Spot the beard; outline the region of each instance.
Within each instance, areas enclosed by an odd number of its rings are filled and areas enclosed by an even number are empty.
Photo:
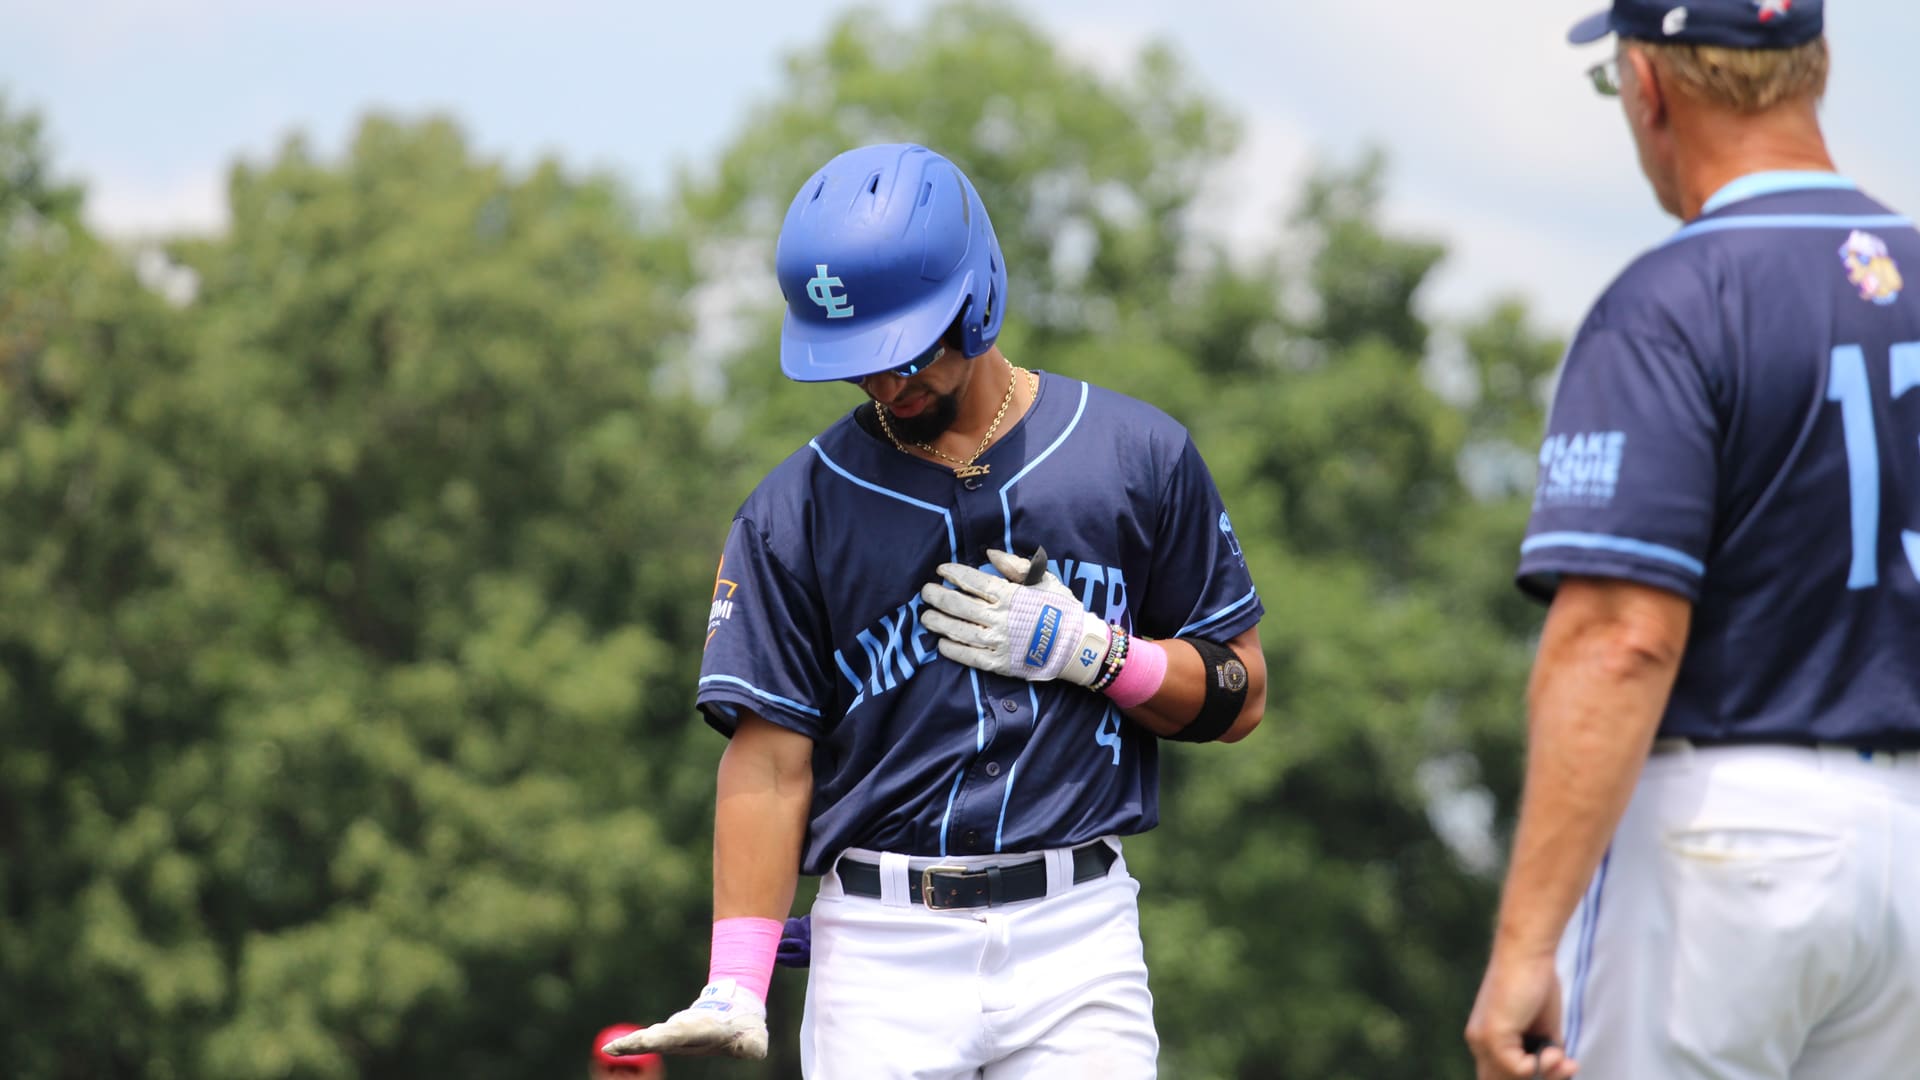
[[[888,418],[893,431],[900,440],[907,443],[929,443],[950,428],[957,419],[958,405],[958,393],[935,394],[932,401],[915,416],[906,419],[890,412]]]

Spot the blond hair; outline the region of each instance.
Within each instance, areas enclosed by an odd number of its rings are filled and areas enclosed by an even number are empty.
[[[1631,45],[1644,53],[1689,96],[1703,102],[1746,114],[1761,111],[1783,102],[1810,98],[1816,102],[1824,95],[1830,63],[1826,38],[1820,37],[1788,49],[1738,49],[1707,45],[1632,40]]]

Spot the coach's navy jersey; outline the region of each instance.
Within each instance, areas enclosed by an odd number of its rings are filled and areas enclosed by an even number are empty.
[[[1184,428],[1151,406],[1077,381],[1044,373],[1029,413],[979,460],[992,471],[971,481],[898,450],[848,415],[776,468],[747,499],[733,522],[720,565],[697,701],[711,724],[730,735],[742,707],[814,740],[814,795],[802,870],[818,875],[848,846],[931,856],[1036,850],[1147,830],[1157,823],[1157,741],[1128,722],[1106,698],[1073,684],[994,677],[937,655],[935,636],[921,627],[919,591],[947,561],[987,568],[989,547],[1027,554],[1044,545],[1051,569],[1092,613],[1148,637],[1197,636],[1223,642],[1255,625],[1263,610],[1211,475]]]
[[[1594,306],[1566,357],[1540,458],[1541,472],[1519,570],[1521,586],[1545,596],[1563,573],[1625,578],[1670,590],[1695,601],[1691,633],[1661,734],[1710,741],[1823,741],[1869,746],[1920,746],[1920,392],[1920,300],[1920,242],[1912,224],[1832,175],[1778,172],[1745,177],[1708,201],[1706,213],[1629,267]]]

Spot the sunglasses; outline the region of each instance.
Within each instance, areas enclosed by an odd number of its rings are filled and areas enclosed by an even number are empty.
[[[940,360],[946,352],[946,347],[943,341],[936,341],[933,345],[904,365],[871,374],[890,374],[903,378],[909,378]],[[843,381],[858,385],[872,375],[848,378]]]
[[[1607,97],[1618,97],[1621,91],[1621,84],[1617,57],[1613,57],[1587,68],[1587,75],[1597,93]]]

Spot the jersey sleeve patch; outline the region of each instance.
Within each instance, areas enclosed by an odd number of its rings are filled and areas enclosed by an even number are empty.
[[[1188,436],[1180,450],[1162,496],[1156,529],[1152,575],[1135,630],[1150,637],[1197,636],[1223,642],[1256,625],[1264,612],[1232,522],[1200,452]]]
[[[1564,574],[1617,577],[1696,597],[1705,571],[1717,503],[1719,423],[1711,386],[1686,347],[1657,330],[1589,323],[1575,340],[1564,364],[1539,455],[1539,471],[1517,581],[1528,594],[1549,598]]]
[[[822,606],[810,588],[773,555],[760,528],[742,516],[733,522],[717,572],[696,701],[710,724],[729,736],[737,727],[741,709],[750,710],[775,723],[817,739],[824,730],[823,702],[831,701],[832,684],[810,643],[818,639]]]

